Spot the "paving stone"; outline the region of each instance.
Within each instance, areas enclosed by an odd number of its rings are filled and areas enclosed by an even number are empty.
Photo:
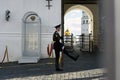
[[[98,56],[100,55],[96,54],[92,54],[92,55],[89,53],[82,53],[78,51],[80,56],[78,60],[76,61],[74,61],[69,58],[65,55],[64,56],[64,71],[55,71],[55,67],[54,60],[53,58],[48,59],[44,59],[40,60],[37,64],[17,64],[16,62],[10,63],[0,64],[0,71],[1,75],[0,76],[0,80],[73,80],[71,79],[76,80],[89,80],[87,79],[94,77],[98,77],[95,79],[99,79],[99,76],[101,76],[101,80],[102,80],[103,77],[104,79],[104,73],[106,73],[106,72],[102,65],[99,64]],[[48,62],[51,63],[53,64],[48,64]]]

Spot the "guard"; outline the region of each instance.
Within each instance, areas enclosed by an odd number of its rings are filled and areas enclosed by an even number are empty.
[[[55,25],[56,30],[53,35],[54,46],[55,54],[55,63],[56,71],[62,71],[62,68],[61,70],[59,64],[60,52],[64,51],[62,52],[67,55],[67,56],[76,61],[78,59],[79,55],[76,57],[71,56],[64,47],[64,45],[59,41],[63,39],[64,38],[59,35],[60,29],[61,24],[60,24],[56,26]]]

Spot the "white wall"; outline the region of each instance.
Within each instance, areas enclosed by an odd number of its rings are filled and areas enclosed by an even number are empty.
[[[46,50],[48,43],[50,43],[52,40],[52,34],[54,31],[54,26],[60,23],[61,23],[61,0],[54,0],[50,3],[52,6],[49,11],[49,9],[45,6],[49,3],[45,0],[11,0],[0,0],[0,61],[1,63],[5,49],[6,44],[8,46],[8,50],[10,61],[17,61],[22,55],[22,46],[23,48],[22,41],[22,36],[21,38],[22,30],[22,19],[25,13],[29,11],[33,11],[37,13],[40,16],[42,24],[41,23],[41,27],[42,25],[41,30],[42,39],[41,44],[41,58],[47,58],[47,50]],[[10,20],[7,22],[5,19],[5,12],[8,8],[11,12],[10,15]]]

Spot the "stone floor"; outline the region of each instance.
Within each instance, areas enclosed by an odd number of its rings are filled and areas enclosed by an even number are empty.
[[[79,54],[80,56],[78,60],[76,61],[74,61],[65,55],[64,56],[64,70],[62,71],[55,71],[55,69],[54,58],[41,59],[37,64],[19,64],[16,62],[0,64],[0,80],[106,80],[106,70],[104,69],[102,64],[100,64],[99,59],[99,53],[92,53],[76,51],[72,51],[72,56],[75,53]]]

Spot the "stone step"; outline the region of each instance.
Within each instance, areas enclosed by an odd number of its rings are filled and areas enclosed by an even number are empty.
[[[19,62],[17,63],[37,63],[38,62],[40,58],[38,57],[23,57],[17,61]]]

